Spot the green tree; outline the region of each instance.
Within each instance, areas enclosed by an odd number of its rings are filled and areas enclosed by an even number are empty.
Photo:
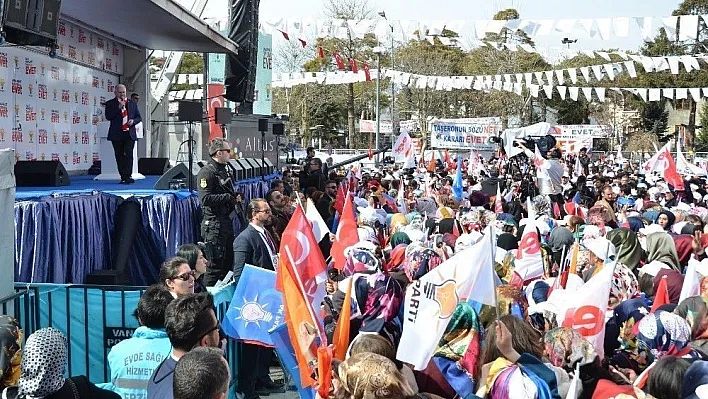
[[[644,107],[641,113],[641,120],[640,125],[644,131],[653,133],[658,136],[661,142],[665,142],[669,139],[671,135],[666,135],[668,128],[668,112],[665,108],[667,102],[663,100],[656,102],[648,102]]]
[[[196,53],[183,53],[179,68],[177,69],[176,74],[203,74],[205,70],[204,65],[204,59],[202,54]],[[172,84],[172,90],[188,90],[201,88],[201,85],[185,83],[183,84]]]

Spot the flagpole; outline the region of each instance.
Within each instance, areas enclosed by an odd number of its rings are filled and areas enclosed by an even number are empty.
[[[490,225],[490,243],[492,270],[492,287],[494,291],[494,296],[496,316],[496,320],[500,320],[501,315],[500,314],[499,304],[498,300],[497,287],[495,283],[494,274],[496,272],[496,268],[494,267],[496,262],[495,257],[496,248],[496,244],[494,241],[494,227]]]

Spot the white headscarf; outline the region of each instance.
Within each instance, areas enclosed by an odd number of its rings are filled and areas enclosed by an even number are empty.
[[[21,374],[18,384],[18,396],[30,399],[44,398],[60,390],[65,382],[64,374],[67,362],[67,341],[65,336],[58,330],[50,327],[41,329],[30,335],[23,351],[21,363]]]

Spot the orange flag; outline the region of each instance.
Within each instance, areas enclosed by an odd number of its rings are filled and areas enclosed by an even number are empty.
[[[296,356],[302,387],[307,387],[315,385],[315,380],[311,377],[312,371],[310,364],[316,357],[312,347],[312,338],[317,336],[319,325],[315,318],[313,310],[293,269],[292,262],[286,253],[280,258],[277,276],[278,283],[282,288],[285,318],[290,339]]]
[[[350,279],[348,289],[345,296],[344,303],[341,311],[333,334],[334,358],[343,361],[345,360],[346,352],[349,346],[351,310],[351,300],[353,279]]]
[[[344,253],[345,249],[355,244],[359,241],[357,227],[351,195],[347,195],[345,201],[342,215],[337,228],[336,236],[331,249],[331,255],[334,262],[334,267],[339,270],[345,270],[347,259]]]
[[[332,372],[332,349],[324,345],[320,345],[317,350],[318,368],[318,387],[317,389],[320,397],[325,398],[329,397],[331,384]]]
[[[579,253],[579,242],[576,240],[573,247],[573,252],[572,254],[569,273],[572,274],[577,274],[578,257]]]
[[[432,155],[428,165],[427,170],[429,172],[435,172],[436,170],[436,160],[434,155]]]
[[[655,293],[654,301],[651,308],[651,313],[655,313],[658,309],[660,307],[666,304],[670,303],[667,282],[667,277],[663,276],[661,279],[659,284]]]

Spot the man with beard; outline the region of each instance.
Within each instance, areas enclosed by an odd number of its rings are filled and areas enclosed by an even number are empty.
[[[286,199],[282,192],[272,188],[266,195],[266,199],[272,212],[271,221],[269,225],[265,228],[270,232],[275,243],[275,247],[279,249],[282,235],[288,223],[289,219],[285,212],[286,203]]]
[[[233,266],[235,285],[237,285],[245,265],[247,264],[274,271],[274,267],[278,262],[278,249],[272,236],[265,227],[271,225],[272,213],[270,205],[265,199],[259,198],[251,200],[246,209],[246,214],[249,224],[236,238],[233,245],[234,251],[234,261]],[[274,383],[269,376],[269,368],[273,353],[272,349],[253,344],[241,343],[239,362],[238,389],[243,394],[245,399],[256,399],[261,395],[265,396],[282,387]]]

